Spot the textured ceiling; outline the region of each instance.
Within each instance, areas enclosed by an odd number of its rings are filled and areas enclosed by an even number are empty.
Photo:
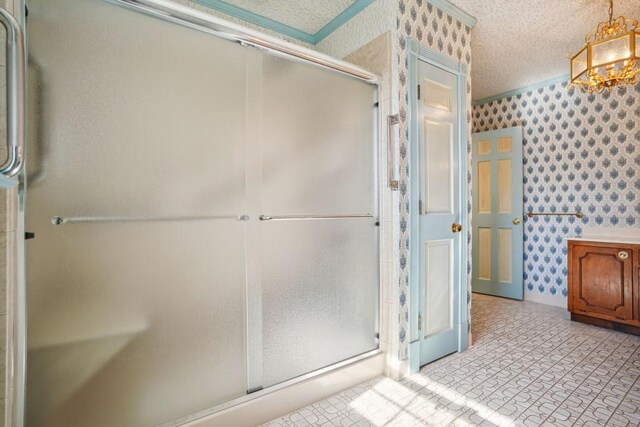
[[[566,57],[569,52],[575,53],[583,46],[584,36],[600,22],[607,19],[608,0],[450,0],[455,5],[477,18],[477,23],[472,32],[472,65],[473,99],[477,100],[561,76],[569,74],[569,62]],[[640,19],[640,0],[614,0],[614,16],[624,15],[628,18]]]
[[[303,31],[309,34],[315,34],[322,28],[332,20],[355,2],[355,0],[323,0],[320,2],[317,0],[225,0],[225,2],[270,19]]]

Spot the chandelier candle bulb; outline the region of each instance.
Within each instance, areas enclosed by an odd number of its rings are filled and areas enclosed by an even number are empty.
[[[640,69],[638,65],[640,58],[640,33],[638,29],[638,21],[634,19],[628,19],[623,16],[613,19],[613,0],[609,0],[609,19],[599,24],[596,29],[585,37],[585,44],[579,52],[571,58],[571,84],[568,89],[579,88],[588,93],[601,92],[607,88],[611,90],[616,86],[637,83],[640,79]]]

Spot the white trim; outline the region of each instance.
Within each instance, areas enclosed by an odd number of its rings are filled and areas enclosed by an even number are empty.
[[[391,378],[397,381],[400,381],[405,378],[409,376],[413,373],[409,366],[410,361],[407,359],[401,361],[396,358],[394,358],[393,362],[387,364],[386,376]],[[419,341],[418,344],[419,347]]]
[[[525,288],[524,301],[537,303],[559,307],[567,309],[567,305],[568,301],[567,298],[560,294],[556,295],[551,295],[546,293],[542,293],[535,291],[530,291]]]

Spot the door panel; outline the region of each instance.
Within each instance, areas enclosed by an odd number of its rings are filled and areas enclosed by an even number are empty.
[[[461,269],[459,252],[461,233],[452,230],[452,225],[461,222],[460,199],[461,195],[458,159],[460,147],[460,139],[458,133],[457,76],[432,65],[419,62],[419,79],[423,96],[418,105],[420,177],[419,229],[420,271],[419,275],[420,309],[419,326],[421,346],[421,364],[425,364],[456,351],[458,347],[458,331],[456,324],[459,314]]]
[[[573,310],[600,314],[615,319],[623,319],[628,320],[633,318],[632,265],[631,249],[623,247],[620,248],[574,245],[572,249],[572,256],[573,262],[572,287],[576,290],[573,296]],[[624,253],[628,254],[626,258],[620,257]]]
[[[512,159],[499,159],[498,162],[498,214],[511,214],[513,206],[512,175]]]
[[[28,426],[144,426],[161,424],[246,394],[245,312],[246,288],[245,222],[235,220],[245,207],[245,60],[250,51],[231,42],[97,0],[30,0],[28,24],[32,78],[29,90],[38,115],[29,118],[37,127],[29,142],[41,155],[29,159],[32,179],[28,183],[26,225],[38,237],[27,242],[28,361],[26,416]]]
[[[513,274],[513,255],[512,251],[513,231],[511,228],[498,228],[498,274],[499,272],[498,280],[502,283],[511,283]]]
[[[425,245],[425,269],[426,273],[424,295],[425,293],[425,325],[424,329],[426,337],[442,332],[449,331],[453,328],[453,305],[454,283],[453,266],[454,262],[453,255],[453,239],[438,241],[428,241]]]
[[[263,387],[270,386],[377,348],[377,310],[378,304],[377,229],[374,219],[265,221],[262,225],[263,243],[262,259],[263,373]]]
[[[478,212],[484,214],[491,214],[492,199],[491,184],[492,179],[491,166],[491,162],[487,161],[478,162],[477,184],[478,188]]]
[[[522,127],[516,127],[494,131],[473,134],[473,237],[473,291],[499,296],[517,299],[523,299],[523,198],[522,157]]]
[[[478,240],[479,253],[480,253],[478,266],[479,272],[479,277],[486,280],[491,280],[492,276],[492,258],[493,260],[492,251],[492,232],[491,228],[481,227],[478,230],[479,235]]]
[[[425,191],[425,213],[452,213],[452,171],[453,167],[452,162],[452,148],[453,140],[452,127],[450,123],[425,120],[424,125],[425,133],[424,137],[425,143],[425,181],[424,185]]]
[[[447,111],[452,111],[452,106],[455,88],[447,85],[448,84],[442,84],[436,81],[427,78],[423,79],[424,93],[424,102],[426,105]]]
[[[256,283],[252,290],[261,292],[262,328],[250,331],[250,336],[259,333],[263,345],[262,380],[251,386],[267,387],[377,348],[377,317],[379,276],[375,128],[372,124],[377,98],[376,88],[370,84],[309,64],[262,53],[262,120],[257,133],[259,140],[249,142],[262,161],[259,177],[261,191],[252,217],[263,217],[256,230],[260,237],[261,283]]]
[[[375,128],[371,126],[377,94],[374,86],[316,66],[263,54],[262,121],[260,131],[262,162],[262,212],[270,215],[373,214],[377,203],[375,188]]]

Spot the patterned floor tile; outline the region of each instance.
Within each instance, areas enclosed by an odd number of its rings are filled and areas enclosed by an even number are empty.
[[[466,352],[452,355],[422,368],[420,372],[399,382],[382,377],[364,383],[268,423],[267,426],[484,426],[640,426],[640,338],[570,321],[566,310],[533,303],[515,301],[473,294],[473,330],[474,346]]]

